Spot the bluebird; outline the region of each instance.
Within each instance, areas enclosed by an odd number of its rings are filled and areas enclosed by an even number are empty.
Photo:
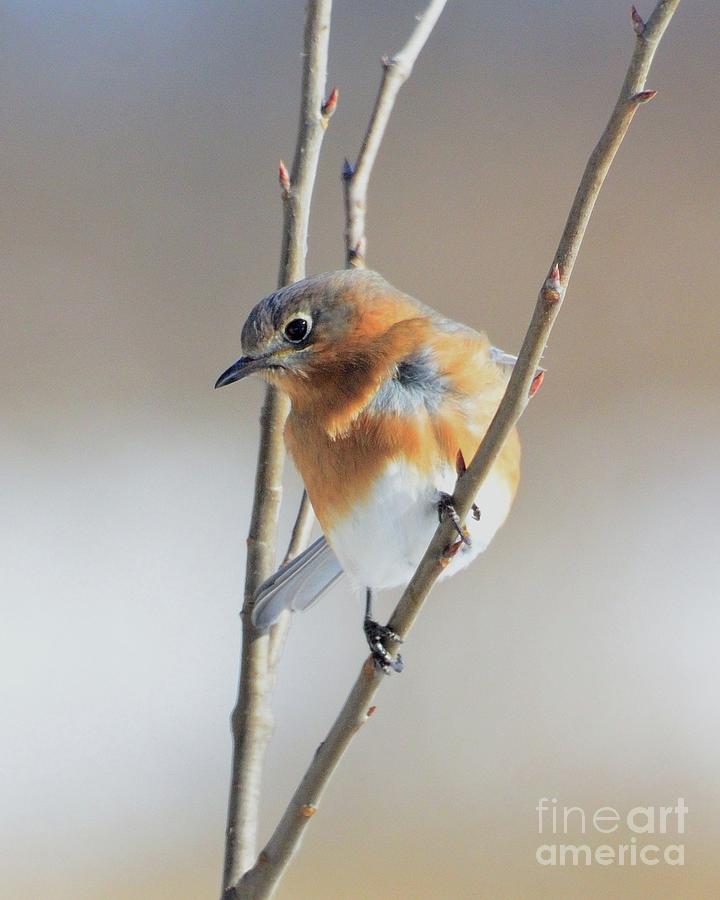
[[[305,610],[345,574],[365,593],[364,631],[376,664],[386,672],[402,669],[402,659],[386,650],[385,641],[399,638],[372,618],[373,593],[409,582],[437,527],[439,517],[450,516],[459,535],[441,578],[455,574],[485,550],[509,513],[518,486],[521,443],[513,430],[479,491],[466,525],[457,520],[452,499],[459,461],[472,458],[500,402],[516,358],[493,347],[485,334],[449,319],[397,289],[372,270],[349,269],[309,277],[273,292],[254,306],[242,330],[242,357],[219,377],[216,388],[257,372],[290,397],[291,409],[284,431],[286,445],[303,481],[324,535],[259,587],[255,600],[252,622],[262,630],[272,625],[284,609]]]

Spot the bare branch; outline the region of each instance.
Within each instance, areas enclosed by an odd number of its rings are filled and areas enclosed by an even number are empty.
[[[519,357],[500,405],[478,450],[466,470],[461,466],[454,496],[456,511],[464,518],[505,440],[526,407],[538,365],[562,302],[592,209],[610,165],[638,107],[648,71],[658,44],[680,0],[660,0],[641,34],[637,34],[635,50],[618,100],[603,134],[589,159],[569,215],[549,274],[543,283]],[[355,734],[374,711],[373,699],[385,677],[368,658],[326,739],[322,742],[284,814],[255,866],[242,879],[238,896],[252,898],[270,896],[299,843],[311,815],[317,810],[324,788]],[[438,528],[417,570],[402,596],[389,622],[389,627],[403,638],[410,629],[435,581],[447,563],[448,550],[456,537],[452,523],[444,522]],[[398,648],[390,645],[389,650],[394,653]]]
[[[269,635],[257,633],[251,622],[254,593],[258,586],[274,570],[277,526],[282,490],[282,476],[284,459],[283,428],[289,405],[286,397],[271,387],[267,391],[261,417],[261,432],[251,521],[247,544],[247,562],[244,601],[241,615],[243,624],[240,678],[237,701],[232,717],[233,753],[222,889],[229,889],[255,861],[260,790],[263,762],[272,727],[269,693],[272,681],[268,674]],[[324,103],[332,0],[308,0],[304,30],[304,58],[299,129],[292,173],[281,162],[279,176],[283,194],[284,220],[279,285],[304,278],[310,205],[322,141],[330,113],[323,109]]]
[[[399,90],[412,73],[412,69],[446,4],[447,0],[431,0],[425,11],[418,19],[418,23],[404,47],[390,58],[383,58],[383,78],[358,158],[354,166],[346,160],[343,170],[346,223],[345,241],[347,267],[365,267],[366,245],[366,210],[369,179]]]
[[[287,551],[283,560],[283,566],[293,559],[307,547],[314,522],[314,513],[306,491],[303,492],[296,519]],[[272,688],[276,674],[277,665],[282,654],[289,630],[291,619],[291,614],[289,610],[285,610],[270,630],[270,639],[268,661],[268,674]]]
[[[291,175],[290,194],[283,208],[285,213],[280,268],[278,282],[281,286],[304,278],[310,205],[323,137],[338,98],[337,89],[333,89],[329,98],[325,99],[329,36],[332,0],[309,0],[306,10],[304,39],[302,93],[298,137]],[[326,104],[332,105],[329,112]]]
[[[293,528],[289,545],[282,564],[284,565],[296,557],[308,544],[311,531],[314,520],[313,511],[306,491],[303,492],[296,520]]]

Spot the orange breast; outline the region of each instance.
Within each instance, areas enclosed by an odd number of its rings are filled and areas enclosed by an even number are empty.
[[[362,414],[343,435],[333,438],[309,416],[290,415],[285,432],[287,446],[302,477],[320,524],[326,532],[331,529],[334,522],[348,514],[354,505],[370,493],[373,483],[390,459],[410,455],[413,460],[429,456],[430,442],[422,440],[422,428],[398,427],[393,423]]]
[[[454,467],[459,449],[469,464],[493,416],[505,387],[508,374],[490,359],[487,337],[465,330],[443,331],[423,317],[399,322],[364,345],[359,335],[344,347],[344,357],[329,364],[322,375],[297,387],[285,432],[287,446],[304,481],[319,522],[327,533],[336,521],[352,513],[353,506],[368,496],[377,478],[392,460],[404,460],[430,476],[444,464]],[[408,412],[373,412],[370,403],[381,382],[397,373],[397,363],[422,348],[429,348],[446,387],[446,398],[435,404],[420,405]],[[520,442],[514,430],[493,467],[507,482],[514,496],[519,478]],[[360,352],[359,364],[340,380],[338,375],[349,352]]]
[[[412,416],[378,416],[365,413],[356,419],[349,431],[334,440],[310,417],[290,415],[286,428],[286,443],[304,482],[317,517],[324,531],[331,530],[335,522],[352,513],[353,506],[364,500],[371,492],[375,481],[391,460],[404,460],[430,477],[442,465],[454,466],[460,449],[466,461],[471,460],[490,421],[478,422],[470,430],[465,419],[458,416],[431,417],[424,412]],[[493,467],[508,483],[513,496],[519,480],[520,446],[518,436],[514,429]]]

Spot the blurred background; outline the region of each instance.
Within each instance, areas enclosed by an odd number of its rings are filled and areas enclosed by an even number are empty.
[[[276,162],[293,156],[298,106],[302,2],[5,2],[0,6],[2,147],[2,541],[0,895],[9,898],[193,900],[218,896],[231,748],[228,721],[236,690],[244,549],[263,385],[254,380],[215,395],[213,380],[240,352],[240,328],[252,304],[275,286],[282,221]],[[720,820],[718,682],[719,361],[718,8],[713,1],[683,3],[657,55],[648,85],[660,95],[639,112],[601,195],[546,360],[549,376],[522,423],[525,474],[511,519],[483,559],[435,593],[405,648],[406,672],[385,683],[374,718],[358,737],[327,792],[279,895],[283,898],[707,898],[718,896]],[[518,348],[584,165],[615,101],[634,42],[626,0],[479,3],[450,2],[398,101],[372,181],[369,212],[369,261],[396,285],[488,334],[507,351]],[[276,730],[266,763],[263,837],[267,836],[342,701],[365,655],[358,602],[338,590],[294,623],[275,693]],[[379,56],[401,46],[425,2],[338,2],[334,13],[329,84],[340,85],[341,101],[326,138],[312,215],[309,273],[343,265],[340,162],[357,153],[380,77]],[[536,863],[538,800],[587,809],[688,804],[687,834],[656,841],[686,844],[685,866],[542,867]],[[289,472],[283,535],[287,535],[300,489]]]

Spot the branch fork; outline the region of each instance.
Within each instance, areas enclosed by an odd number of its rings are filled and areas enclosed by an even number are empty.
[[[639,14],[634,4],[631,8],[631,17],[633,29],[638,36],[643,36],[645,29],[645,22]]]

